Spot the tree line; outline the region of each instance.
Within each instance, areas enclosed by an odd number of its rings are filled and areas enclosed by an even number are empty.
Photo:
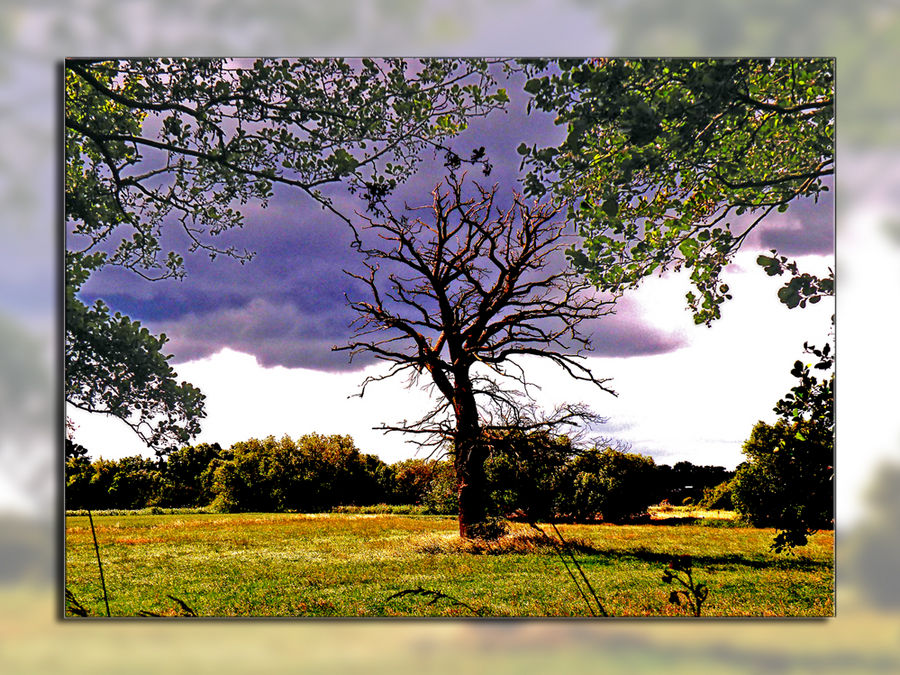
[[[136,456],[113,460],[89,458],[87,448],[66,440],[66,509],[137,509],[151,507],[199,507],[224,512],[323,512],[343,506],[414,505],[427,513],[456,515],[459,508],[456,474],[452,460],[413,458],[387,464],[375,455],[360,452],[350,436],[310,434],[294,439],[288,436],[246,440],[223,449],[217,442],[181,447],[158,459]],[[491,442],[492,452],[485,465],[491,519],[557,520],[621,522],[645,513],[648,506],[667,500],[671,503],[700,502],[735,474],[719,466],[698,466],[682,460],[673,466],[656,464],[652,458],[609,447],[576,448],[568,437],[536,432],[508,434]]]

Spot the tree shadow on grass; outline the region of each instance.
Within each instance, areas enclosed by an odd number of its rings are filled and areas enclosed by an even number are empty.
[[[555,554],[567,547],[571,553],[583,556],[582,563],[587,562],[592,558],[601,564],[616,564],[625,560],[633,560],[666,566],[671,561],[676,552],[655,550],[642,546],[631,548],[616,548],[599,546],[581,537],[567,538],[565,544],[556,539],[537,532],[519,532],[493,540],[459,540],[453,539],[429,540],[418,545],[415,549],[421,553],[444,554],[495,555]],[[775,556],[763,554],[752,555],[736,553],[709,554],[691,554],[695,567],[729,566],[755,569],[826,570],[833,566],[829,561],[817,561],[794,555]]]
[[[742,554],[725,553],[709,555],[690,554],[695,567],[730,566],[757,569],[825,570],[833,567],[830,562],[812,560],[795,556],[772,558]],[[673,552],[661,552],[642,547],[631,549],[602,548],[580,541],[570,542],[570,548],[577,553],[587,556],[595,556],[616,561],[631,559],[654,564],[667,565],[673,558]]]

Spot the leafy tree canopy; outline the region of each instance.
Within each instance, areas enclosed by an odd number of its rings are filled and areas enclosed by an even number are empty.
[[[165,59],[69,60],[65,66],[65,210],[67,222],[66,282],[66,401],[81,408],[124,418],[151,446],[178,444],[198,431],[204,398],[188,384],[177,384],[162,352],[164,342],[119,313],[111,317],[105,304],[85,307],[76,294],[91,273],[105,265],[119,265],[151,280],[184,275],[183,254],[195,251],[247,260],[253,253],[218,244],[217,236],[245,222],[240,206],[252,202],[266,206],[277,184],[295,188],[350,223],[322,189],[337,182],[366,199],[370,210],[378,212],[393,189],[415,171],[423,149],[444,149],[441,141],[463,130],[471,118],[484,115],[508,101],[505,90],[496,87],[487,60],[432,59],[413,62],[401,59],[347,61],[342,59],[275,60]],[[487,159],[459,160],[490,169]]]
[[[636,286],[643,278],[671,267],[690,269],[694,290],[686,296],[696,322],[708,324],[720,316],[720,305],[730,297],[728,286],[719,281],[720,273],[756,225],[772,211],[783,211],[800,198],[814,198],[827,189],[827,178],[834,172],[834,61],[828,59],[667,60],[565,59],[553,62],[527,61],[529,108],[555,113],[557,122],[569,131],[560,146],[542,148],[522,142],[518,149],[530,171],[526,179],[527,192],[537,196],[549,191],[569,204],[568,214],[585,240],[568,251],[573,264],[601,289],[620,290]]]
[[[65,358],[66,366],[65,395],[67,403],[82,410],[115,416],[130,426],[149,447],[160,448],[182,444],[200,431],[200,421],[205,415],[203,394],[187,382],[177,383],[174,371],[162,350],[167,340],[165,335],[155,336],[145,327],[118,312],[111,316],[108,306],[99,300],[89,307],[75,296],[89,272],[74,260],[66,269],[65,310]]]
[[[615,522],[646,512],[647,507],[656,501],[654,480],[657,466],[652,458],[615,449],[596,447],[575,457],[565,468],[567,476],[562,486],[559,509],[577,520],[590,520],[598,514],[606,521]]]
[[[740,465],[732,484],[732,500],[735,507],[756,527],[775,527],[777,532],[772,544],[772,550],[782,551],[807,544],[809,535],[819,529],[833,527],[833,443],[831,437],[817,435],[814,423],[800,421],[791,424],[780,418],[773,426],[759,421],[742,449],[748,459]]]
[[[161,250],[161,226],[178,220],[189,249],[245,258],[249,253],[215,246],[214,236],[244,223],[239,206],[253,199],[265,206],[277,184],[295,187],[347,220],[321,188],[340,181],[375,205],[415,170],[423,147],[441,148],[441,141],[465,128],[470,118],[481,116],[508,100],[503,89],[494,89],[486,60],[434,59],[412,62],[402,59],[348,61],[343,59],[257,60],[248,62],[220,59],[161,59],[114,61],[67,61],[65,74],[66,210],[74,241],[94,250],[106,239],[119,239],[101,262],[122,265],[151,278],[183,274],[181,254]]]
[[[798,382],[774,407],[779,418],[773,426],[759,421],[742,449],[747,459],[739,468],[732,484],[734,505],[755,525],[776,527],[778,531],[772,545],[773,550],[780,551],[807,544],[808,535],[819,529],[833,525],[834,436],[834,353],[829,344],[820,349],[804,343],[805,351],[817,360],[813,363],[795,362],[791,372]]]

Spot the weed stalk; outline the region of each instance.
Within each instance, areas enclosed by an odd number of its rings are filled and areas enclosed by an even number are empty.
[[[555,523],[550,522],[553,529],[570,561],[593,599],[593,604],[572,569],[564,554],[561,550],[555,549],[566,570],[593,616],[599,615],[605,617],[609,616],[593,588],[582,567],[575,556],[569,543],[565,540]],[[531,521],[530,526],[538,531],[547,539],[552,539],[535,523]]]
[[[681,606],[683,597],[689,609],[695,617],[701,616],[701,608],[708,595],[708,587],[704,584],[696,584],[692,575],[692,558],[688,555],[675,556],[664,573],[662,579],[664,583],[669,584],[674,581],[681,585],[683,589],[671,590],[669,597],[669,602],[676,605]]]
[[[88,510],[88,516],[92,534],[94,546],[103,593],[107,617],[111,616],[108,599],[107,589],[105,583],[103,570],[95,528],[90,510]]]

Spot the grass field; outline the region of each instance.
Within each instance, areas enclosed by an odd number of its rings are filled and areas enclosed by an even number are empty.
[[[200,616],[590,616],[590,611],[560,559],[559,549],[526,525],[514,525],[507,537],[492,545],[460,541],[454,518],[385,514],[180,514],[94,515],[112,616],[134,616],[144,612],[170,617],[186,612],[175,597]],[[834,612],[833,532],[820,532],[792,555],[770,553],[773,530],[755,529],[724,520],[664,520],[638,525],[564,525],[559,528],[610,616],[688,616],[687,609],[668,603],[670,587],[661,579],[671,555],[692,555],[694,579],[709,586],[709,595],[701,610],[704,616],[831,616]],[[66,516],[66,586],[91,616],[106,616],[88,517]],[[390,599],[393,594],[416,589],[438,592],[440,596],[411,593]]]

